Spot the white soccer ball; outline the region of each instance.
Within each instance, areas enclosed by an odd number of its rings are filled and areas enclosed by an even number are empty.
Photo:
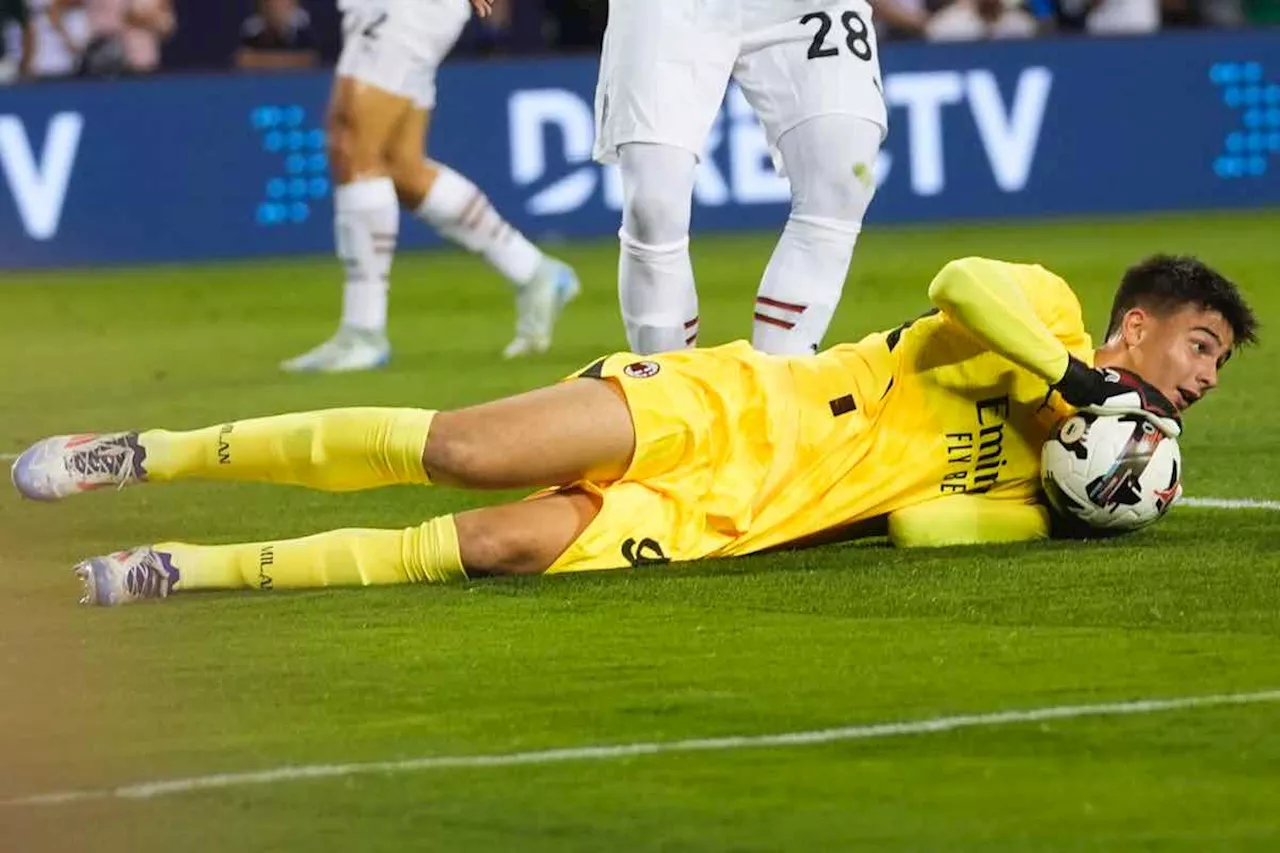
[[[1161,433],[1155,426],[1140,416],[1097,415],[1081,412],[1062,421],[1042,447],[1041,481],[1051,504],[1060,513],[1096,529],[1116,532],[1136,530],[1159,519],[1182,494],[1180,449],[1176,440]]]

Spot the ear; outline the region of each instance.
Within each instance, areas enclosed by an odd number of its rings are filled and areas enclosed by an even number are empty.
[[[1141,307],[1134,307],[1125,313],[1120,323],[1120,336],[1125,345],[1131,348],[1137,346],[1152,330],[1152,316]]]

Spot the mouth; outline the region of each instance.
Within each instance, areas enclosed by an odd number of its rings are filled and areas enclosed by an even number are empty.
[[[1177,389],[1178,395],[1178,408],[1185,409],[1200,399],[1200,395],[1192,391],[1180,387]]]

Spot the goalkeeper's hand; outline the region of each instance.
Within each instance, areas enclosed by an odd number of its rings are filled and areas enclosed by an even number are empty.
[[[1145,418],[1167,436],[1177,438],[1181,432],[1181,422],[1176,408],[1162,393],[1131,371],[1118,368],[1092,368],[1074,356],[1070,356],[1064,376],[1051,386],[1071,405],[1086,412],[1102,415],[1131,415]]]

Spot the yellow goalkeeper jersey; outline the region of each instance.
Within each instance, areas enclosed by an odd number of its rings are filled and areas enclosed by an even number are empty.
[[[1065,368],[1067,352],[1092,364],[1093,352],[1076,296],[1062,279],[1039,266],[970,259],[945,268],[929,291],[937,307],[908,323],[810,357],[786,358],[757,353],[746,343],[646,357],[618,353],[594,365],[583,373],[616,381],[626,395],[637,431],[637,455],[624,481],[594,486],[605,499],[599,516],[552,570],[567,571],[637,563],[637,553],[645,560],[686,559],[745,554],[809,539],[861,521],[923,507],[945,498],[965,498],[935,506],[1025,507],[1037,501],[1040,449],[1054,424],[1071,410],[1047,386]],[[928,540],[932,516],[925,514],[913,527]]]
[[[775,544],[949,496],[980,495],[992,500],[1032,503],[1039,492],[1040,448],[1055,423],[1070,411],[1056,394],[1050,394],[1046,380],[995,351],[955,319],[937,308],[913,321],[854,343],[836,346],[812,359],[789,363],[800,398],[796,459],[773,472],[776,484],[759,496],[750,531],[735,546],[755,551],[757,543]],[[1002,265],[1035,316],[1073,355],[1092,363],[1093,351],[1076,296],[1062,279],[1039,266]],[[864,408],[863,418],[855,417],[854,405]],[[856,376],[856,390],[848,382]]]

